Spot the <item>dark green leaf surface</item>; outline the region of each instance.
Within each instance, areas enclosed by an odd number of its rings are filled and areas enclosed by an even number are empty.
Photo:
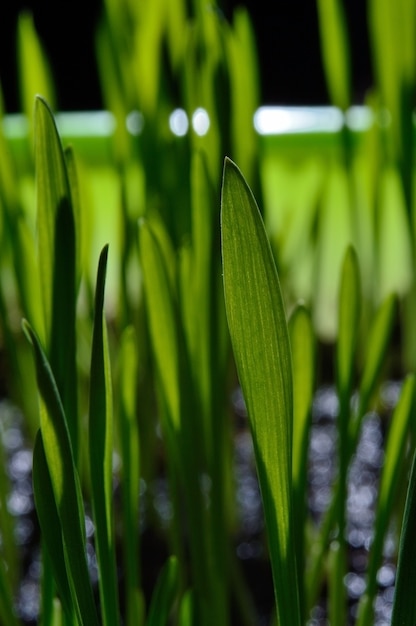
[[[164,566],[158,578],[152,597],[146,626],[167,626],[170,613],[177,596],[179,581],[179,564],[175,556],[171,556]]]
[[[241,173],[233,162],[226,158],[224,169],[221,223],[225,301],[229,328],[237,370],[246,403],[253,436],[257,468],[264,506],[274,580],[277,608],[280,624],[300,625],[300,615],[292,514],[292,428],[293,412],[291,358],[286,318],[276,269],[270,247],[256,202]]]

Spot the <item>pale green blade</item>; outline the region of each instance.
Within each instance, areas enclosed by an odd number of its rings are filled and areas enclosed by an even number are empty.
[[[99,582],[102,616],[104,626],[116,626],[119,622],[114,536],[113,527],[112,460],[113,446],[113,415],[111,377],[107,334],[104,313],[104,296],[108,246],[104,246],[100,256],[97,277],[90,377],[89,418],[89,462],[91,481],[91,492],[96,532],[95,540],[100,575]]]
[[[342,110],[346,110],[350,104],[351,97],[350,90],[350,57],[347,28],[346,19],[341,0],[318,0],[317,4],[320,29],[320,38],[323,61],[328,89],[332,103],[337,106]]]
[[[224,169],[221,220],[224,287],[227,317],[236,365],[250,420],[269,541],[277,607],[280,623],[295,626],[301,623],[293,528],[292,497],[292,430],[293,410],[291,357],[287,325],[279,281],[271,250],[256,202],[241,173],[235,164],[226,158]]]
[[[23,112],[31,119],[33,115],[33,104],[35,96],[40,95],[47,99],[50,104],[54,107],[56,101],[50,67],[41,41],[37,33],[32,15],[28,12],[24,12],[19,15],[18,22],[17,38],[18,46],[18,61],[21,107]]]

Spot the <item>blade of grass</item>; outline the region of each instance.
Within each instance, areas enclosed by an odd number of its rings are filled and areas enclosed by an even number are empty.
[[[179,565],[176,557],[171,556],[165,564],[159,576],[154,590],[152,596],[148,617],[146,622],[146,626],[166,626],[174,604],[176,600],[179,587]]]
[[[330,598],[329,602],[331,621],[335,626],[343,626],[347,618],[346,588],[344,582],[346,571],[346,547],[345,542],[347,479],[348,467],[350,459],[348,447],[348,432],[351,414],[350,404],[353,390],[356,352],[360,317],[361,299],[360,278],[357,255],[353,248],[349,247],[345,254],[342,270],[339,298],[339,312],[338,337],[336,351],[336,380],[339,403],[339,411],[337,423],[338,431],[338,470],[337,485],[334,492],[337,503],[336,508],[337,537],[331,546],[330,557],[331,573],[329,579],[330,589],[329,594]]]
[[[415,377],[412,375],[407,377],[402,389],[399,401],[393,414],[384,457],[384,462],[379,489],[379,493],[375,523],[375,531],[370,553],[370,557],[367,572],[367,584],[366,591],[359,603],[357,626],[365,626],[374,622],[374,600],[377,590],[377,574],[382,558],[385,536],[394,507],[394,502],[405,458],[403,452],[406,448],[406,442],[409,432],[410,420],[413,416],[415,384]]]
[[[41,431],[38,431],[35,441],[33,456],[33,486],[36,509],[40,527],[54,577],[64,609],[68,616],[74,618],[71,592],[65,564],[65,552],[59,514],[56,506],[53,487],[48,468]],[[49,624],[49,618],[44,611],[53,605],[49,598],[42,598],[43,624]],[[49,594],[54,592],[50,589],[51,585],[47,585]]]
[[[305,599],[305,582],[304,578],[305,566],[305,532],[308,452],[311,412],[315,374],[315,340],[310,315],[303,305],[299,305],[289,319],[289,332],[292,356],[294,402],[293,413],[293,446],[292,469],[293,491],[293,505],[295,529],[295,542],[299,579],[300,604],[303,612],[306,608]]]
[[[96,548],[100,574],[99,579],[100,596],[103,622],[105,626],[118,626],[120,618],[118,607],[118,601],[113,523],[112,464],[113,440],[113,414],[111,378],[108,343],[104,312],[104,296],[108,249],[106,245],[100,254],[97,276],[90,376],[89,419],[89,463],[91,482],[91,492],[96,533]]]
[[[343,3],[339,0],[318,0],[317,6],[320,31],[320,40],[324,67],[326,75],[326,79],[331,99],[334,105],[345,111],[350,104],[351,99],[350,70],[350,57],[346,18],[343,7]]]
[[[76,310],[76,249],[75,220],[72,205],[72,200],[65,158],[53,116],[46,102],[38,96],[35,103],[35,141],[37,201],[38,255],[44,308],[45,332],[47,339],[49,361],[57,383],[69,429],[76,465],[79,457],[79,436],[75,324]],[[69,156],[72,177],[73,179],[74,161]]]
[[[221,216],[224,289],[227,317],[236,365],[248,412],[253,438],[258,476],[261,489],[269,542],[277,609],[280,623],[295,626],[301,624],[296,561],[292,499],[292,441],[293,411],[291,357],[286,319],[279,281],[271,250],[260,214],[254,198],[237,166],[227,158],[224,167]]]
[[[42,44],[37,34],[32,15],[25,11],[20,14],[18,20],[18,29],[17,33],[18,47],[19,75],[21,108],[30,120],[33,114],[33,100],[37,94],[42,94],[54,107],[56,102],[51,72]]]
[[[136,336],[133,327],[128,327],[124,332],[121,339],[119,372],[120,404],[119,412],[120,416],[119,424],[122,464],[123,539],[125,582],[126,622],[127,626],[132,626],[140,624],[137,603],[137,596],[140,583],[139,542],[139,531],[137,522],[139,518],[140,464],[140,453],[136,395],[138,370]]]
[[[46,460],[50,476],[56,507],[59,517],[63,541],[65,561],[73,605],[80,625],[85,626],[98,626],[98,622],[89,575],[86,557],[84,513],[82,507],[82,500],[79,480],[74,460],[68,428],[61,400],[50,366],[37,336],[27,321],[23,320],[22,325],[25,333],[32,345],[34,353],[38,386],[42,400],[40,410],[40,422]]]

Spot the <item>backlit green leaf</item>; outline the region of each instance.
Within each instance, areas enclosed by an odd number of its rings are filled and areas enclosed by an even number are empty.
[[[270,247],[256,202],[241,173],[233,162],[226,158],[224,169],[221,218],[224,286],[227,317],[236,365],[246,404],[253,436],[257,469],[262,495],[269,541],[278,615],[281,624],[300,625],[300,613],[293,529],[292,494],[292,429],[293,412],[291,356],[285,312],[276,269]]]

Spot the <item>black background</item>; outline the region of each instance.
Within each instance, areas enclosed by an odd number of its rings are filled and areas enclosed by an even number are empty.
[[[16,65],[15,41],[17,13],[24,8],[32,12],[38,32],[46,49],[58,89],[58,107],[62,110],[102,109],[102,103],[95,60],[93,35],[101,10],[101,0],[76,0],[51,3],[46,0],[9,0],[0,11],[0,78],[7,112],[19,111]],[[326,104],[328,100],[321,60],[315,0],[247,0],[243,2],[224,0],[221,5],[227,19],[231,19],[233,10],[238,4],[248,7],[255,29],[261,72],[262,104]],[[371,68],[369,58],[365,2],[361,0],[348,0],[345,5],[352,50],[353,82],[354,101],[360,104],[371,82]]]

